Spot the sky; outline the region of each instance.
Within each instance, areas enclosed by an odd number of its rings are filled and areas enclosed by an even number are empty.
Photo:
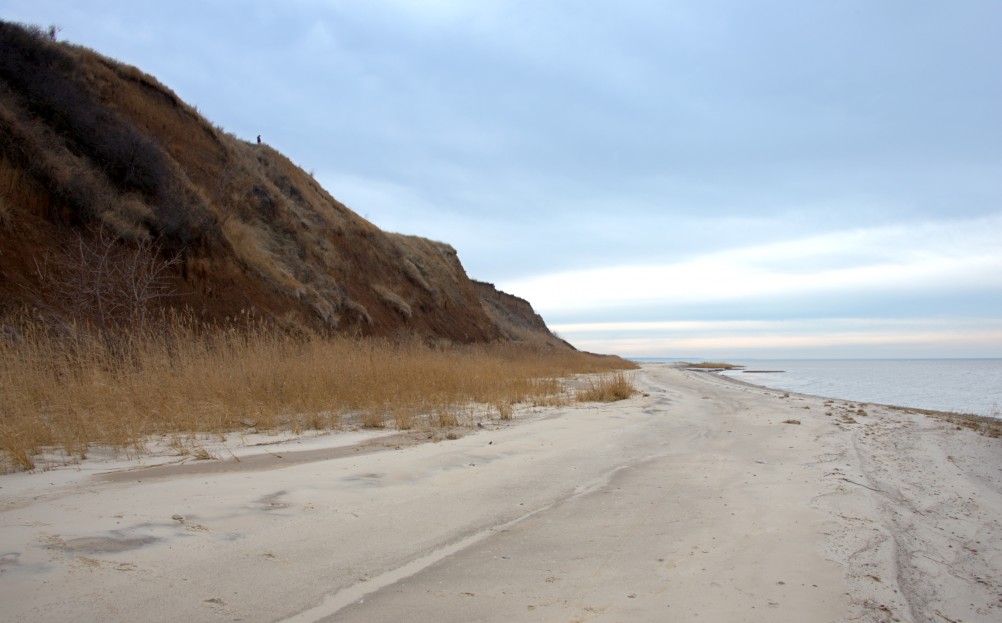
[[[1002,1],[939,2],[908,0],[698,0],[524,0],[172,0],[3,0],[0,19],[60,27],[59,36],[150,72],[217,125],[243,139],[261,138],[315,176],[332,195],[383,229],[444,240],[456,248],[469,275],[529,300],[552,328],[580,349],[628,356],[715,359],[792,358],[1002,357]]]

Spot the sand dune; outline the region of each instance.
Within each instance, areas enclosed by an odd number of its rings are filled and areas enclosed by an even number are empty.
[[[620,403],[522,411],[511,424],[490,423],[461,439],[417,444],[380,433],[345,433],[234,452],[243,459],[124,471],[130,464],[89,460],[79,467],[0,477],[0,618],[12,621],[734,621],[999,621],[1002,617],[1002,443],[926,416],[869,406],[798,396],[738,384],[713,375],[651,363],[634,375],[644,395]]]

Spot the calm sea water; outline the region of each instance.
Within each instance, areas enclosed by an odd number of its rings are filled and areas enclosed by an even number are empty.
[[[917,359],[913,360],[749,360],[728,362],[743,365],[749,370],[782,370],[782,373],[749,374],[738,371],[724,373],[743,381],[778,389],[826,397],[936,410],[1002,417],[1002,359]]]

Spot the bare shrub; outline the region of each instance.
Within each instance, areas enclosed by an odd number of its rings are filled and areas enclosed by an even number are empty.
[[[36,260],[36,272],[43,286],[53,289],[78,321],[92,321],[106,337],[111,327],[130,325],[145,326],[155,303],[171,295],[167,282],[170,271],[181,262],[180,253],[164,258],[162,248],[157,242],[146,239],[135,243],[127,243],[102,227],[93,227],[82,233],[78,233],[72,244],[59,256]]]

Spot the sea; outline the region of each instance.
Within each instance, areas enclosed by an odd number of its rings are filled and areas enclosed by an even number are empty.
[[[781,390],[818,396],[923,409],[970,414],[1002,418],[1002,359],[848,359],[814,360],[789,359],[779,360],[728,360],[729,363],[745,366],[744,370],[735,370],[720,373],[742,381]],[[770,370],[763,373],[748,372],[755,370]]]

